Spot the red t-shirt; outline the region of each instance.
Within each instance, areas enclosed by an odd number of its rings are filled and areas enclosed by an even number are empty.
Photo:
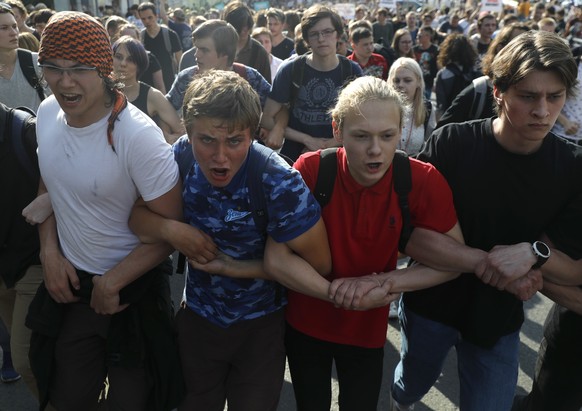
[[[397,195],[392,186],[392,166],[377,184],[371,187],[363,187],[355,181],[349,172],[344,148],[339,148],[338,153],[338,171],[331,200],[322,213],[325,222],[331,249],[333,267],[328,279],[362,276],[394,270],[396,266],[402,219]],[[388,306],[361,312],[335,308],[333,304],[295,292],[289,291],[289,301],[286,312],[287,320],[292,327],[305,334],[326,341],[369,348],[383,347],[386,339]],[[408,198],[411,212],[411,225],[421,227],[444,233],[452,229],[457,221],[451,192],[444,178],[432,165],[411,159],[412,188]],[[303,154],[295,164],[312,192],[317,179],[320,157],[319,151]]]
[[[383,56],[379,54],[373,53],[365,66],[360,63],[357,59],[355,53],[353,53],[347,57],[348,59],[358,63],[362,69],[364,75],[368,75],[386,80],[388,76],[388,65],[386,60]]]

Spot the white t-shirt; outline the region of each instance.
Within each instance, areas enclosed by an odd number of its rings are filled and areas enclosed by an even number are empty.
[[[109,114],[95,123],[83,128],[68,127],[63,110],[52,95],[42,103],[38,110],[37,129],[39,163],[42,177],[50,195],[57,223],[58,236],[63,254],[76,268],[95,274],[103,274],[119,263],[140,243],[128,226],[128,220],[133,204],[140,195],[147,201],[158,198],[174,187],[180,176],[169,145],[165,141],[161,131],[152,120],[131,104],[124,109],[115,123],[113,134],[115,153],[108,143],[106,131]]]
[[[36,112],[41,101],[35,88],[31,86],[22,71],[18,58],[17,59],[11,79],[0,77],[0,101],[6,105],[13,108],[18,107],[27,107]],[[33,64],[36,69],[38,78],[41,79],[42,73],[38,66],[38,54],[32,52]],[[50,94],[48,87],[44,89],[45,95]]]

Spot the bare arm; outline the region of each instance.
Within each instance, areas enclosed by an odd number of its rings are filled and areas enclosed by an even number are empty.
[[[165,126],[168,126],[166,131],[162,125],[161,127],[164,132],[164,136],[169,144],[173,144],[178,138],[185,134],[185,130],[176,111],[165,97],[159,90],[151,89],[148,95],[148,111],[153,115],[158,115]]]
[[[156,89],[158,89],[161,93],[165,95],[167,92],[165,86],[164,80],[163,79],[163,75],[161,69],[152,73],[153,85]]]
[[[331,258],[324,224],[322,218],[310,230],[288,243],[278,243],[271,238],[267,240],[264,257],[265,270],[276,280],[289,289],[317,298],[328,301],[329,281],[324,278],[331,270]]]
[[[575,286],[565,286],[559,285],[546,281],[541,292],[549,298],[560,305],[582,316],[582,289]]]
[[[145,206],[145,202],[140,199],[133,208],[129,221],[129,227],[139,238],[144,243],[167,243],[177,250],[184,254],[191,262],[195,261],[204,264],[216,258],[217,253],[217,249],[211,237],[195,227],[181,221],[182,219],[181,214],[178,219],[168,218],[154,212]]]
[[[345,278],[334,280],[330,288],[330,294],[337,304],[345,308],[359,308],[363,298],[373,289],[377,286],[374,281],[388,292],[395,294],[407,291],[412,291],[426,288],[440,284],[458,277],[460,270],[455,272],[435,269],[421,265],[415,265],[405,269],[392,271],[387,273],[355,278]],[[438,233],[428,230],[417,233],[415,242],[411,246],[412,236],[407,246],[406,251],[414,250],[426,238],[433,239],[432,232],[439,235],[435,237],[440,243],[445,245],[444,250],[457,247],[457,245],[463,246],[463,237],[459,225],[455,224],[453,228],[444,234]],[[437,261],[434,255],[438,256],[441,252],[438,246],[431,249],[427,254],[433,261]],[[447,246],[449,239],[454,243]]]
[[[412,233],[406,248],[405,253],[420,263],[442,271],[459,272],[474,272],[478,264],[487,254],[485,251],[466,246],[458,222],[448,233],[444,234],[422,228],[415,228]]]

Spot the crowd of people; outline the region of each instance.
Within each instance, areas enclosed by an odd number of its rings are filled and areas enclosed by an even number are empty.
[[[1,382],[24,380],[43,410],[95,410],[104,405],[113,410],[277,410],[287,360],[298,410],[330,410],[332,366],[336,366],[340,410],[376,411],[381,390],[389,390],[393,411],[412,410],[436,382],[449,351],[456,349],[460,386],[459,408],[466,411],[579,411],[582,406],[582,243],[579,239],[582,185],[575,176],[582,172],[580,70],[582,10],[521,0],[515,12],[493,13],[469,7],[396,11],[359,5],[352,19],[342,18],[332,6],[317,4],[301,11],[272,8],[257,12],[239,0],[229,2],[220,12],[171,9],[148,2],[131,6],[126,16],[94,17],[82,12],[52,10],[39,5],[32,13],[18,0],[0,3],[0,154],[2,169],[0,302]],[[523,303],[539,291],[555,302],[546,321],[530,394],[516,397],[520,327],[524,320]],[[389,316],[400,322],[402,345],[391,388],[381,386]],[[183,299],[176,307],[170,296],[169,279],[177,253],[187,261]]]

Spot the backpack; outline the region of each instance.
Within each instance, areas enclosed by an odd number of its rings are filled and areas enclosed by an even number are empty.
[[[36,145],[35,135],[27,132],[30,127],[34,128],[35,116],[34,112],[26,107],[12,108],[5,106],[1,110],[4,117],[4,127],[3,134],[0,138],[0,142],[3,142],[6,135],[10,140],[10,144],[18,161],[24,170],[27,176],[33,181],[37,181],[40,173],[35,159]]]
[[[485,103],[487,91],[488,76],[482,76],[472,80],[474,91],[473,99],[470,112],[468,119],[480,119],[482,114]]]
[[[33,62],[32,54],[29,50],[17,48],[17,54],[19,62],[20,67],[26,79],[32,88],[33,87],[35,89],[41,101],[43,101],[46,97],[43,88],[39,79]]]
[[[305,54],[295,58],[292,63],[291,89],[289,102],[291,107],[295,106],[298,96],[300,87],[303,85],[303,79],[307,56],[307,54]],[[340,66],[342,83],[344,84],[352,80],[354,76],[352,62],[342,55],[338,55]]]
[[[403,253],[409,240],[414,228],[411,224],[410,207],[409,209],[408,196],[412,187],[410,162],[406,153],[400,150],[396,150],[393,161],[393,175],[394,189],[398,196],[398,200],[402,216],[403,223],[399,241],[399,251]],[[313,194],[320,205],[322,209],[328,204],[331,199],[335,182],[337,170],[337,148],[328,148],[320,151],[320,161],[317,179]]]
[[[471,70],[462,72],[456,64],[452,63],[446,66],[454,75],[454,79],[452,80],[452,84],[449,95],[449,100],[446,107],[449,107],[456,96],[470,84],[475,77],[474,72]]]

